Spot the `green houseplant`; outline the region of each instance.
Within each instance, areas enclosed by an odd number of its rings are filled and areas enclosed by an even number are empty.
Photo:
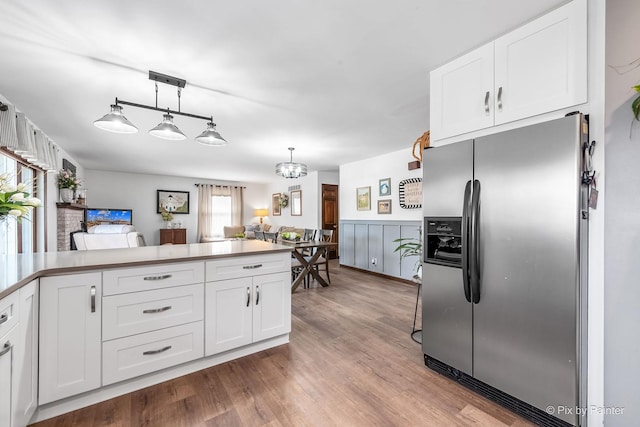
[[[422,262],[423,245],[422,240],[422,230],[420,227],[419,232],[419,238],[403,238],[395,239],[394,242],[399,244],[398,245],[393,252],[400,252],[401,258],[410,257],[414,256],[418,258],[415,264],[416,275],[420,275],[421,272]]]
[[[632,109],[634,116],[635,120],[640,121],[640,96],[639,94],[632,103]],[[640,93],[640,85],[637,85],[633,87],[635,91]]]

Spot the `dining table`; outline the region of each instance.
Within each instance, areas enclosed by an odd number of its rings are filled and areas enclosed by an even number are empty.
[[[337,243],[319,240],[299,241],[291,241],[282,239],[279,243],[293,248],[292,253],[293,257],[300,262],[302,270],[292,283],[291,290],[292,294],[296,290],[301,283],[303,283],[306,277],[313,277],[322,287],[328,287],[329,283],[323,278],[315,268],[315,264],[322,255],[326,256],[327,249],[333,247],[337,246]],[[305,251],[310,251],[312,255],[305,255]]]

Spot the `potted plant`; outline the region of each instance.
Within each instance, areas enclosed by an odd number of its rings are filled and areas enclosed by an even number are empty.
[[[165,228],[171,228],[170,223],[171,225],[171,222],[174,218],[173,213],[170,212],[161,207],[161,216],[163,220],[165,223]]]
[[[423,248],[422,237],[422,231],[420,227],[419,232],[419,238],[403,238],[395,239],[394,242],[399,244],[398,245],[393,252],[400,252],[401,258],[410,257],[418,257],[414,269],[415,267],[416,274],[414,275],[414,279],[419,278],[421,279],[422,262],[422,252]]]
[[[638,96],[632,103],[632,109],[634,116],[635,120],[640,121],[640,95],[638,95]],[[640,92],[640,85],[637,85],[632,88],[637,92]]]
[[[72,203],[74,199],[74,192],[82,182],[76,177],[75,173],[67,169],[59,170],[58,179],[58,186],[60,190],[60,195],[62,202],[67,203]]]

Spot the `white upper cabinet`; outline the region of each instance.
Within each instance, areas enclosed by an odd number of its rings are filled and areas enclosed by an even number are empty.
[[[495,121],[496,125],[587,102],[587,11],[586,0],[574,0],[574,1],[500,38],[495,41]]]
[[[431,72],[430,116],[431,138],[434,141],[558,110],[587,102],[587,0],[575,0]]]
[[[436,140],[492,126],[494,122],[493,114],[494,44],[490,43],[463,56],[431,72],[430,77],[430,103],[431,139]]]

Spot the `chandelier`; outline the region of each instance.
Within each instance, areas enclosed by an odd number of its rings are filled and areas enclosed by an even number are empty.
[[[299,163],[294,163],[292,159],[293,147],[289,147],[288,149],[290,152],[290,161],[278,163],[275,168],[276,174],[281,176],[285,178],[296,178],[303,177],[307,175],[307,165]]]
[[[155,81],[155,95],[156,99],[155,106],[134,103],[116,98],[115,103],[110,105],[111,111],[101,118],[94,121],[94,125],[101,129],[117,133],[130,134],[138,132],[138,128],[129,121],[122,113],[122,105],[129,106],[163,112],[163,119],[158,125],[149,130],[150,134],[159,138],[173,140],[185,140],[186,136],[173,122],[174,115],[189,117],[207,121],[207,127],[195,140],[202,144],[212,146],[225,146],[227,142],[216,129],[212,116],[207,117],[180,111],[181,90],[186,86],[186,80],[152,71],[149,71],[149,79]],[[177,87],[178,105],[178,110],[158,108],[158,82]]]

